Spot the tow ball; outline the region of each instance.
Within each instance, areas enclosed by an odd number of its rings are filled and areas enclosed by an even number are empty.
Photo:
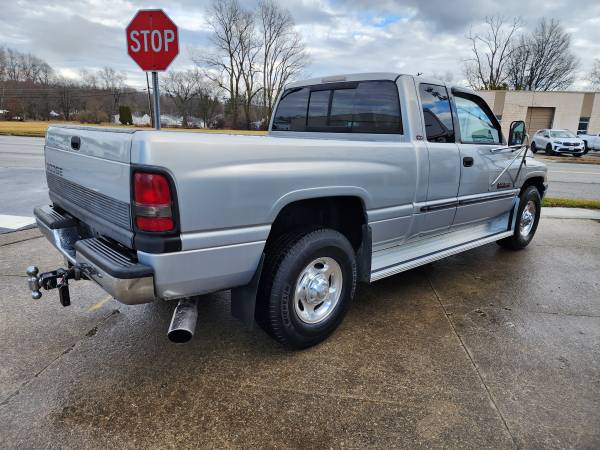
[[[71,305],[68,280],[90,279],[87,274],[88,270],[85,266],[78,264],[68,268],[59,268],[55,270],[39,274],[39,269],[35,266],[31,266],[27,268],[26,272],[28,276],[28,284],[33,299],[40,299],[42,295],[41,289],[49,290],[54,289],[58,289],[60,303],[64,307]]]

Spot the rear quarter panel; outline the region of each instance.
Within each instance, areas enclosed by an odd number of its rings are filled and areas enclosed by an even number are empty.
[[[172,174],[177,188],[182,233],[270,224],[285,205],[296,200],[333,195],[354,195],[361,198],[367,210],[410,204],[414,201],[417,178],[417,161],[415,148],[401,136],[392,136],[380,141],[361,141],[345,139],[310,139],[188,133],[161,133],[143,132],[135,135],[132,148],[132,163],[166,167]]]

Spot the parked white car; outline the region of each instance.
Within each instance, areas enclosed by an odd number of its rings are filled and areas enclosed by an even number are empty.
[[[586,154],[588,150],[593,150],[600,151],[600,132],[595,134],[580,134],[578,137],[583,140],[585,148]]]
[[[534,134],[531,144],[531,149],[534,154],[539,150],[544,150],[546,154],[550,155],[566,153],[579,157],[585,153],[585,146],[584,141],[569,130],[559,129],[541,129]]]

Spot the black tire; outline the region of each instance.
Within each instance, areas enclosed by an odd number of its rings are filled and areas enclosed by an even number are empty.
[[[587,141],[583,141],[584,143],[584,154],[587,154],[589,151],[589,149]]]
[[[534,154],[537,153],[537,147],[535,143],[535,142],[534,140],[531,144],[530,148],[531,150]]]
[[[534,186],[529,186],[523,190],[519,196],[520,200],[515,223],[515,229],[513,235],[498,241],[497,242],[501,247],[512,250],[520,250],[526,247],[531,241],[537,229],[540,217],[541,209],[541,198],[538,189]],[[535,205],[535,215],[533,219],[533,224],[530,231],[525,235],[521,232],[520,221],[524,210],[530,201]]]
[[[554,151],[553,153],[551,144],[547,144],[546,148],[545,149],[545,153],[548,155],[554,155]]]
[[[578,158],[584,155],[582,154],[575,154],[572,156],[578,157]]]
[[[258,292],[256,314],[257,321],[265,331],[284,346],[294,349],[303,349],[319,343],[328,337],[339,325],[347,312],[355,292],[357,279],[357,269],[354,249],[345,236],[334,230],[322,228],[310,228],[292,232],[282,236],[268,246]],[[317,323],[307,323],[298,313],[295,304],[294,295],[299,275],[317,258],[331,258],[338,264],[341,271],[341,294],[329,314]]]

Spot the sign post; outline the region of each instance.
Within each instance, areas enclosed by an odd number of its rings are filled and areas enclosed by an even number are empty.
[[[160,116],[160,97],[158,77],[158,72],[154,71],[152,73],[153,90],[154,98],[154,116],[155,128],[159,131],[161,127]]]
[[[158,77],[158,71],[164,71],[179,53],[178,28],[161,9],[154,10],[140,10],[126,28],[127,52],[143,71],[152,71],[152,77],[154,100],[154,127],[160,131],[160,97]]]

